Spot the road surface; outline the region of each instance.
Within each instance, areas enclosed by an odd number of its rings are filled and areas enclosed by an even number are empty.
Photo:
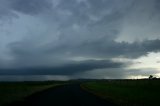
[[[98,97],[87,92],[82,89],[79,84],[70,84],[61,86],[58,87],[54,87],[49,89],[42,92],[37,93],[26,98],[24,102],[21,103],[19,102],[12,104],[12,106],[116,106],[108,102],[103,100]]]

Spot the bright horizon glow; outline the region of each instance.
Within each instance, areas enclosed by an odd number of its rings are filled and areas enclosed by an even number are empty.
[[[133,65],[132,65],[127,68],[132,69],[139,69],[152,68],[160,71],[160,61],[159,63],[160,59],[160,53],[156,53],[150,52],[152,53],[147,54],[149,55],[143,56],[137,59],[133,59]]]

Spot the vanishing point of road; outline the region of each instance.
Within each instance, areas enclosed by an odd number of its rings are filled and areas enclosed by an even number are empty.
[[[16,105],[14,106],[115,106],[115,105],[100,98],[87,92],[80,87],[80,84],[67,84],[69,85],[64,85],[56,87],[51,88],[46,90],[45,91],[34,94],[29,97],[26,98],[24,102],[20,103],[18,102],[12,105],[12,106]]]

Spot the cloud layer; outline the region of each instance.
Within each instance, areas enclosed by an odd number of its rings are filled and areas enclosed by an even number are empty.
[[[159,12],[160,2],[157,0],[138,0],[140,1],[131,0],[62,0],[0,0],[0,71],[1,75],[16,75],[16,74],[20,75],[24,74],[45,75],[49,74],[56,75],[61,75],[76,76],[96,70],[95,74],[101,70],[107,70],[105,75],[109,78],[113,77],[117,78],[118,74],[120,72],[112,70],[122,70],[132,64],[131,60],[129,65],[125,62],[111,61],[115,58],[135,59],[147,55],[152,52],[156,53],[160,51],[160,33],[159,29],[160,25],[160,17]],[[128,76],[124,70],[123,74],[119,74],[123,78]],[[112,75],[107,73],[113,73]]]

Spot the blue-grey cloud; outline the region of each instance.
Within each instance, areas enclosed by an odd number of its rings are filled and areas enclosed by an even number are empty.
[[[87,61],[83,61],[75,62],[77,61],[63,65],[52,67],[35,67],[27,68],[27,67],[12,69],[0,69],[0,75],[71,75],[77,73],[84,72],[90,70],[98,69],[111,68],[119,68],[124,66],[124,63],[119,62],[115,62],[108,60],[85,60]]]
[[[64,44],[56,46],[55,47],[51,45],[43,45],[43,47],[35,44],[32,42],[28,43],[22,42],[13,43],[7,46],[9,47],[11,51],[10,52],[15,59],[13,60],[14,62],[15,63],[11,65],[14,65],[16,67],[24,67],[29,66],[27,67],[34,66],[42,66],[40,65],[46,66],[50,66],[60,64],[65,64],[75,57],[89,57],[94,58],[92,57],[101,58],[114,58],[118,57],[131,58],[137,58],[141,56],[146,55],[150,52],[159,52],[160,50],[160,40],[156,39],[157,40],[146,40],[142,42],[135,42],[131,43],[125,42],[116,42],[112,40],[110,41],[107,39],[103,38],[95,41],[89,42],[84,42],[78,45],[74,44],[72,45],[68,44]],[[66,60],[69,59],[70,57],[70,60]]]
[[[0,7],[1,5],[0,10],[0,14],[1,18],[3,16],[12,16],[16,15],[16,12],[20,12],[24,14],[35,15],[39,14],[37,13],[42,13],[48,10],[51,10],[52,8],[52,2],[49,0],[38,0],[40,1],[34,0],[22,0],[24,1],[20,0],[1,0],[0,3],[1,4]]]
[[[24,1],[20,0],[8,0],[10,3],[11,9],[12,9],[16,11],[21,12],[25,14],[36,15],[36,14],[44,12],[51,9],[52,8],[52,4],[51,0],[38,0],[40,1],[34,0],[22,0]]]
[[[160,27],[159,2],[158,0],[141,0],[137,1],[133,0],[0,0],[0,68],[0,73],[17,74],[21,73],[25,74],[29,73],[36,74],[58,74],[67,75],[98,69],[108,69],[112,68],[112,65],[117,65],[118,70],[123,68],[113,62],[106,63],[106,61],[121,57],[124,58],[131,59],[138,58],[152,52],[160,52],[160,33],[158,28]],[[83,58],[83,62],[79,62],[73,63],[75,58]],[[47,69],[46,73],[42,70]],[[11,21],[5,21],[11,18]],[[94,60],[91,63],[90,59]],[[105,61],[99,61],[101,60],[107,60]],[[3,25],[1,25],[2,21]]]
[[[137,42],[130,43],[126,42],[118,42],[111,40],[106,39],[108,38],[101,38],[103,39],[98,39],[95,41],[88,41],[81,43],[81,45],[71,47],[71,46],[64,45],[57,48],[53,48],[53,52],[52,49],[52,47],[50,52],[56,53],[64,53],[65,51],[69,51],[77,56],[84,56],[88,57],[90,56],[97,57],[95,56],[102,57],[107,57],[109,58],[114,57],[118,57],[120,56],[130,58],[137,58],[141,56],[146,55],[150,52],[159,52],[160,50],[160,41],[159,39],[151,40],[145,40],[141,42],[137,41]]]

